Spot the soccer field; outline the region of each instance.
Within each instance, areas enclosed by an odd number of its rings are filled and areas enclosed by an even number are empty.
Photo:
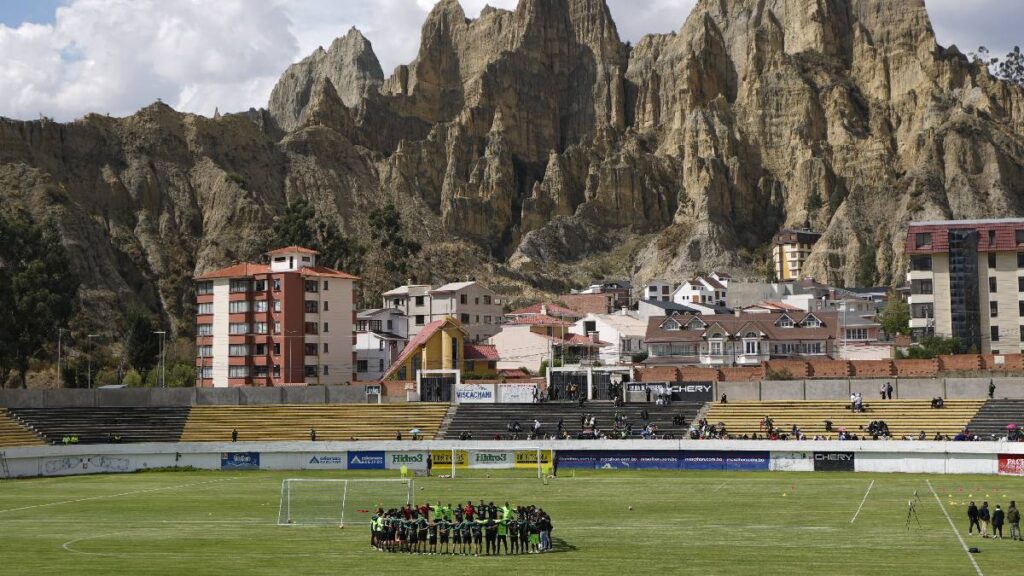
[[[395,473],[349,472],[164,472],[0,481],[0,574],[380,574],[390,571],[443,574],[587,574],[796,574],[1001,575],[1020,574],[1024,543],[967,537],[966,502],[970,499],[1008,506],[1010,499],[1024,501],[1024,478],[823,473],[764,473],[597,471],[563,472],[546,484],[513,471],[453,479],[417,478],[415,488],[417,501],[464,503],[466,499],[541,505],[553,517],[555,550],[549,554],[506,557],[409,556],[372,551],[366,526],[319,528],[276,525],[282,478],[395,478]],[[919,519],[907,530],[907,503],[916,490],[920,494]],[[982,554],[968,555],[942,510],[944,506],[968,546],[980,546]]]

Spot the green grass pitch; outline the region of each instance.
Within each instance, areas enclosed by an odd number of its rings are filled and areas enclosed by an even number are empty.
[[[314,528],[276,525],[281,481],[285,478],[395,478],[394,472],[164,472],[0,481],[0,574],[96,574],[376,574],[393,573],[458,575],[463,574],[698,574],[702,575],[805,574],[982,575],[988,576],[1020,574],[1024,543],[967,537],[966,502],[971,499],[1007,506],[1011,498],[1024,503],[1024,478],[821,473],[578,471],[564,471],[546,484],[521,472],[466,473],[456,480],[417,478],[417,500],[463,502],[468,498],[538,504],[553,516],[556,550],[550,554],[507,557],[408,556],[371,551],[366,527]],[[981,547],[976,571],[929,487],[929,481],[968,545]],[[907,502],[916,490],[920,496],[919,520],[906,529]]]

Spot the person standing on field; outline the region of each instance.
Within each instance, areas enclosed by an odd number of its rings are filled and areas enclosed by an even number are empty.
[[[976,527],[980,535],[982,531],[979,521],[979,511],[974,501],[971,501],[967,510],[967,514],[970,522],[969,529],[969,535],[973,535],[973,529]]]
[[[1005,519],[1005,515],[1004,512],[999,505],[996,505],[993,513],[992,514],[992,535],[993,539],[1002,539],[1003,535],[1002,531]]]
[[[981,534],[983,538],[988,538],[988,532],[989,524],[991,517],[989,509],[987,502],[983,502],[981,509],[979,511],[979,516],[981,527]]]
[[[1006,519],[1010,526],[1011,536],[1011,540],[1021,540],[1020,523],[1020,513],[1016,506],[1016,502],[1012,500],[1007,511]]]

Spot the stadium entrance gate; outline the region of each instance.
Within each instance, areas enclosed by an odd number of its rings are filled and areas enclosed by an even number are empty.
[[[455,386],[461,382],[460,372],[456,370],[422,370],[417,373],[417,386],[419,394],[419,401],[428,402],[451,403]]]
[[[550,371],[548,399],[552,401],[560,401],[564,400],[575,401],[582,397],[587,398],[589,382],[587,371],[562,371],[554,369]],[[572,392],[575,387],[575,393]]]

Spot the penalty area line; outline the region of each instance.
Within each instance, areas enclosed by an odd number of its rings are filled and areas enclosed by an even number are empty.
[[[940,507],[949,524],[970,561],[979,576],[985,576],[969,549],[944,506],[944,505],[929,480],[926,480],[928,486],[933,495]]]
[[[850,522],[852,524],[856,521],[866,501],[875,482],[875,480],[872,480],[869,485],[859,506]]]
[[[115,494],[97,496],[40,504],[8,509],[0,510],[0,514],[5,513],[75,503],[140,494],[197,486],[234,480],[241,477],[233,477],[229,478],[221,479],[203,482],[160,487],[156,488],[132,491]]]

